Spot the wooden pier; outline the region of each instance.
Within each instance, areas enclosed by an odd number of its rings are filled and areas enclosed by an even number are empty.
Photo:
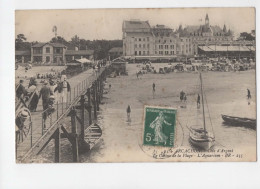
[[[102,134],[101,128],[96,124],[97,114],[103,95],[104,83],[109,71],[109,65],[105,67],[101,67],[99,71],[95,72],[89,70],[78,75],[70,79],[69,82],[71,86],[71,90],[67,93],[66,102],[62,98],[60,102],[55,102],[55,111],[47,118],[45,126],[42,117],[43,111],[33,112],[31,115],[31,121],[32,123],[31,128],[26,138],[16,144],[16,159],[18,163],[25,163],[30,162],[30,158],[40,153],[48,144],[53,139],[55,142],[55,155],[54,162],[60,162],[60,148],[61,138],[66,138],[70,142],[72,146],[73,162],[79,162],[79,153],[89,151],[99,140]],[[38,109],[42,109],[41,105],[41,101],[39,101]]]

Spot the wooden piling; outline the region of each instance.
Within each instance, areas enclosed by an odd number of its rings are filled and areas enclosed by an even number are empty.
[[[85,114],[85,96],[83,95],[81,95],[80,104],[81,102],[81,129],[80,136],[81,140],[84,140],[85,132],[84,134],[85,128],[84,129],[85,125],[84,127],[85,122],[85,118],[84,120]]]
[[[94,113],[94,119],[97,119],[97,108],[96,95],[97,91],[96,93],[96,83],[94,82],[92,86],[93,88],[93,99]]]
[[[60,161],[60,132],[61,134],[60,129],[60,128],[59,126],[55,132],[54,137],[55,135],[55,163],[59,163]]]
[[[87,89],[88,103],[88,110],[87,108],[89,115],[89,125],[93,124],[92,123],[91,108],[92,110],[91,103],[91,95],[90,88]]]
[[[76,111],[77,110],[73,109],[71,111],[71,119],[72,133],[73,139],[72,146],[73,162],[78,162],[79,160],[78,142],[77,129],[76,115]]]

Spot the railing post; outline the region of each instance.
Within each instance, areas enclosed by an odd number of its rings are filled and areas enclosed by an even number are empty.
[[[56,107],[57,111],[57,117],[56,121],[59,117],[59,113],[58,115],[59,112],[58,107],[59,109],[58,102],[57,100],[57,109]]]

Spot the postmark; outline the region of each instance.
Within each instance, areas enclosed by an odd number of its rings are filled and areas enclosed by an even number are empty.
[[[165,107],[145,106],[144,109],[144,122],[143,141],[143,145],[152,146],[170,147],[174,147],[175,143],[175,138],[176,118],[177,110],[173,108]]]

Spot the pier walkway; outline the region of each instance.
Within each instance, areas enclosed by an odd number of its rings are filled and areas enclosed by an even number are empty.
[[[44,127],[42,116],[43,112],[42,103],[41,98],[38,103],[37,112],[31,112],[31,120],[32,124],[31,129],[27,136],[23,140],[16,144],[16,157],[18,161],[23,162],[31,155],[35,155],[41,151],[48,143],[52,138],[54,133],[59,126],[65,122],[69,122],[66,118],[72,107],[79,104],[80,98],[81,100],[81,95],[85,95],[92,85],[100,76],[106,69],[106,67],[101,67],[99,71],[95,72],[91,69],[81,73],[67,80],[70,84],[71,88],[70,92],[67,93],[67,101],[63,100],[63,98],[58,101],[60,102],[55,102],[55,111],[47,118],[46,123],[46,127]],[[87,119],[83,119],[84,123],[88,121]]]

